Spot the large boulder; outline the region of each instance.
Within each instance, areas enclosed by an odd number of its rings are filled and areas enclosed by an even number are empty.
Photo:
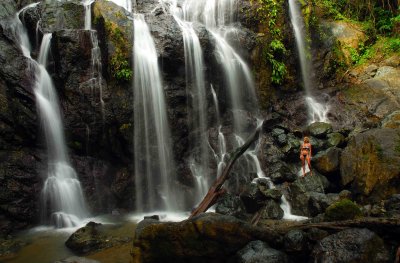
[[[377,202],[390,196],[400,191],[400,147],[400,129],[373,129],[357,135],[351,138],[349,143],[342,153],[340,169],[341,173],[341,181],[342,185],[351,185],[352,193],[356,193],[361,200],[370,199]]]
[[[288,186],[288,201],[290,202],[292,209],[292,213],[296,215],[306,216],[310,216],[311,214],[309,207],[309,203],[312,193],[325,193],[325,190],[329,187],[329,183],[327,179],[323,176],[319,174],[315,171],[313,171],[313,176],[307,176],[303,178],[299,178]]]
[[[390,262],[390,257],[389,253],[385,247],[383,240],[373,232],[367,229],[349,229],[329,236],[321,240],[314,248],[311,255],[312,262],[340,262],[347,263],[366,262],[377,263]]]
[[[326,151],[320,152],[312,158],[313,167],[315,167],[320,173],[325,174],[329,174],[334,172],[338,170],[339,168],[341,149],[334,147],[327,149]]]

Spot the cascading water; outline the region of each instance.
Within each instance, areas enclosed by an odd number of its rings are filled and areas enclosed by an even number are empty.
[[[305,28],[304,20],[301,12],[300,7],[296,0],[289,0],[290,17],[293,28],[295,34],[296,44],[298,52],[300,63],[302,78],[306,94],[306,101],[308,108],[311,123],[318,121],[325,122],[329,122],[327,115],[329,107],[318,102],[313,98],[311,93],[313,85],[312,80],[312,69],[310,60],[307,57],[310,52],[309,48],[305,45],[305,41],[304,36],[305,34],[303,29]]]
[[[46,69],[47,60],[49,52],[52,34],[47,33],[43,37],[39,55],[37,62],[31,58],[31,48],[26,31],[22,23],[19,19],[19,14],[29,8],[34,7],[37,3],[26,7],[17,13],[14,23],[11,26],[11,30],[14,34],[16,40],[20,45],[24,56],[30,59],[31,66],[35,71],[35,75],[36,83],[34,91],[38,110],[45,135],[47,146],[48,168],[47,174],[41,194],[41,205],[44,222],[49,222],[48,216],[50,215],[50,222],[57,227],[70,227],[78,225],[79,221],[88,216],[88,214],[81,187],[75,171],[70,164],[67,152],[66,147],[61,116],[56,92],[50,76]]]
[[[98,41],[97,31],[91,29],[91,6],[94,0],[83,0],[83,4],[85,8],[85,20],[84,29],[90,32],[91,41],[92,45],[91,56],[91,75],[89,80],[83,84],[89,83],[92,90],[93,95],[97,89],[99,92],[99,99],[101,107],[102,118],[104,122],[104,112],[103,89],[102,67],[101,56],[101,52]]]
[[[48,164],[48,176],[45,181],[42,193],[42,204],[45,217],[50,209],[51,217],[51,222],[58,227],[68,227],[77,226],[80,220],[88,216],[83,194],[79,180],[75,171],[70,164],[68,158],[62,124],[57,95],[53,84],[51,78],[46,70],[47,58],[49,51],[51,38],[52,34],[45,34],[43,37],[38,62],[39,63],[36,77],[37,81],[37,85],[35,89],[35,94],[47,142],[49,163]]]
[[[254,113],[257,109],[257,101],[251,72],[247,65],[230,44],[227,39],[229,30],[235,19],[236,4],[236,0],[223,0],[219,1],[211,0],[186,0],[182,5],[184,20],[194,22],[203,23],[214,38],[216,42],[216,51],[217,59],[223,70],[225,76],[227,91],[230,101],[234,119],[235,132],[243,137],[243,130],[245,125],[239,111],[242,110],[250,111]]]
[[[204,73],[203,53],[201,47],[200,42],[191,22],[184,21],[182,11],[178,6],[176,0],[170,0],[168,3],[161,0],[160,3],[166,11],[168,8],[179,26],[182,32],[184,47],[187,95],[191,97],[191,105],[187,108],[192,119],[188,122],[191,124],[191,130],[195,132],[190,140],[191,142],[191,148],[197,150],[197,156],[192,156],[190,162],[190,168],[193,175],[195,176],[198,190],[196,200],[199,202],[208,190],[209,180],[205,175],[209,174],[209,150],[206,113],[207,109],[206,93]]]
[[[134,119],[135,123],[134,128],[134,154],[136,197],[136,209],[140,212],[162,209],[170,211],[174,211],[178,210],[176,194],[172,189],[172,184],[174,181],[175,168],[172,156],[171,137],[167,119],[165,98],[157,58],[156,48],[143,14],[134,14],[134,21]]]

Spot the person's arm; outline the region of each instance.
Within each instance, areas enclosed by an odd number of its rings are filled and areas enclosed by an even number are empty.
[[[312,156],[312,148],[311,144],[309,144],[310,148],[310,159]]]

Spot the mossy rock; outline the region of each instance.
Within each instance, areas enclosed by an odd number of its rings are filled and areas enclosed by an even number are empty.
[[[358,218],[362,216],[362,213],[359,207],[352,201],[348,199],[343,199],[331,205],[326,209],[325,214],[325,221],[335,221],[348,220]]]
[[[332,125],[328,123],[322,122],[315,122],[308,126],[307,129],[312,136],[319,138],[324,138],[328,135],[327,134],[332,132]]]

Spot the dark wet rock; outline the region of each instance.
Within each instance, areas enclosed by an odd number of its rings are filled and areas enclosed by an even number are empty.
[[[361,200],[367,199],[378,202],[400,191],[399,175],[400,171],[400,153],[399,149],[400,133],[400,129],[373,129],[357,135],[351,138],[348,145],[342,153],[340,166],[341,176],[341,181],[342,185],[350,185],[353,193]]]
[[[227,193],[218,200],[215,210],[218,213],[225,215],[229,215],[234,216],[238,218],[242,218],[244,213],[246,212],[245,206],[239,196],[237,196]]]
[[[296,173],[284,162],[280,161],[278,161],[269,166],[267,171],[268,175],[275,184],[280,184],[286,182],[293,182],[297,177]]]
[[[282,196],[282,191],[278,189],[274,188],[276,189],[260,189],[261,193],[268,199],[271,199],[276,201],[280,201]]]
[[[84,29],[84,14],[85,10],[82,2],[75,0],[73,1],[46,1],[42,2],[42,14],[41,27],[44,32],[51,32],[62,29]]]
[[[359,206],[350,200],[348,199],[342,199],[332,204],[326,209],[324,219],[327,221],[332,221],[349,220],[361,217],[362,213]]]
[[[298,160],[299,156],[299,152],[301,144],[301,141],[296,137],[292,134],[290,132],[287,137],[287,141],[286,145],[282,147],[282,151],[285,155],[285,159],[288,160]]]
[[[327,135],[328,139],[327,142],[327,146],[330,147],[342,147],[344,145],[346,137],[342,134],[337,132],[335,132]]]
[[[309,240],[314,241],[319,241],[328,236],[330,234],[327,231],[319,229],[320,228],[310,228],[307,232],[307,236]]]
[[[339,200],[339,198],[340,198],[338,194],[327,194],[315,192],[312,192],[309,194],[310,196],[308,203],[308,208],[311,216],[315,216],[319,214],[324,213],[325,211],[330,205]]]
[[[316,138],[317,137],[309,137],[311,145],[312,145],[312,154],[313,156],[319,152],[325,150],[326,148],[325,144],[325,140]]]
[[[100,261],[95,260],[83,257],[80,257],[74,256],[61,260],[53,262],[56,263],[100,263]]]
[[[300,230],[291,230],[285,235],[284,240],[284,247],[286,252],[291,253],[299,253],[303,252],[308,249],[309,245],[310,245],[308,240],[307,235],[304,231]]]
[[[258,187],[256,183],[249,183],[251,184],[247,184],[244,190],[240,195],[240,199],[241,199],[248,213],[254,213],[258,211],[263,205],[263,203],[266,199],[266,198],[261,192]]]
[[[311,192],[324,193],[327,188],[329,187],[329,183],[327,179],[323,176],[313,171],[313,176],[308,175],[303,178],[299,178],[288,186],[288,198],[291,205],[293,214],[306,216],[310,216],[310,212],[308,206]]]
[[[384,206],[389,216],[400,216],[400,194],[396,194],[394,195],[393,195],[388,199],[385,201]]]
[[[261,218],[264,219],[274,219],[278,220],[283,218],[284,214],[284,212],[280,206],[280,199],[279,201],[271,199],[264,201],[264,206],[261,211]]]
[[[118,237],[106,236],[104,232],[104,225],[93,222],[89,222],[86,226],[79,229],[71,235],[65,243],[67,247],[76,253],[81,254],[86,254],[95,251],[101,250],[107,248],[113,247],[125,243],[132,241],[131,237]]]
[[[178,72],[184,72],[185,68],[184,49],[182,34],[181,30],[179,26],[173,17],[174,16],[164,13],[158,15],[152,14],[146,14],[145,19],[148,24],[150,31],[153,36],[156,47],[157,52],[162,65],[164,65],[164,71],[169,72],[176,74]]]
[[[251,241],[258,240],[280,244],[281,240],[279,235],[271,231],[267,234],[259,229],[253,227],[248,224],[233,217],[209,213],[202,214],[191,219],[180,222],[168,222],[149,224],[141,228],[140,233],[136,233],[132,253],[134,262],[222,262],[242,248]]]
[[[375,263],[389,262],[390,258],[389,253],[385,247],[382,239],[373,232],[367,229],[349,229],[329,236],[320,241],[313,249],[311,256],[313,262],[368,262]]]
[[[288,258],[286,254],[278,250],[269,247],[267,243],[257,240],[258,241],[253,241],[249,243],[243,248],[237,252],[234,258],[234,262],[243,263],[266,263],[264,262],[273,263],[284,263],[288,262]]]
[[[313,123],[307,127],[307,129],[312,136],[319,138],[326,138],[327,134],[332,132],[332,125],[328,123],[320,122],[315,122]]]
[[[341,149],[334,147],[332,147],[327,150],[322,152],[320,152],[312,158],[313,167],[315,167],[320,173],[325,174],[329,174],[334,172],[338,170],[339,168]]]

